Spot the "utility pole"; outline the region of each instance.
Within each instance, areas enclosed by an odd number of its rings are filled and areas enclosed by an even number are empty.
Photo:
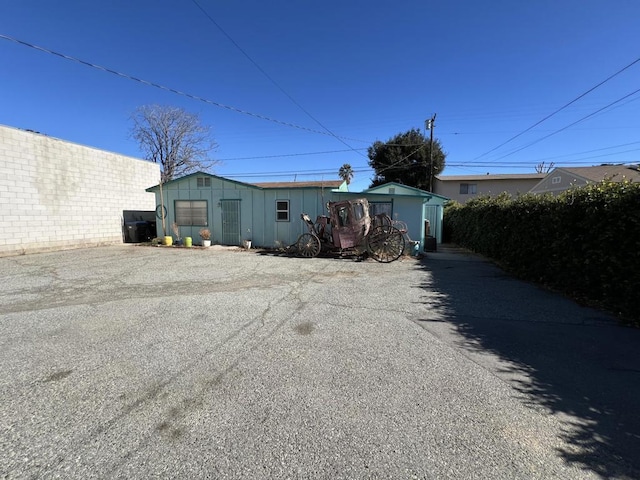
[[[430,130],[430,170],[429,187],[429,191],[433,193],[433,130],[435,126],[436,113],[434,113],[432,117],[426,121],[426,128]]]

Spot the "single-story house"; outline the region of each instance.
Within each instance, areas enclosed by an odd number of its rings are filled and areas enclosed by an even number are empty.
[[[445,176],[440,175],[435,177],[433,192],[456,201],[463,203],[480,195],[497,195],[506,192],[514,196],[526,193],[543,179],[547,175],[543,173],[536,173],[532,174],[500,174]]]
[[[617,165],[605,165],[586,167],[558,167],[553,170],[530,190],[531,193],[538,194],[550,193],[556,195],[573,187],[578,187],[586,185],[590,183],[596,183],[608,179],[615,182],[621,182],[625,180],[635,182],[640,182],[640,165],[629,165],[619,164]]]
[[[256,247],[274,247],[291,245],[308,229],[300,218],[300,213],[307,213],[312,219],[327,213],[326,204],[331,201],[363,197],[368,199],[373,213],[387,212],[392,218],[406,222],[410,239],[424,243],[425,235],[425,220],[429,220],[432,236],[441,242],[442,236],[442,209],[447,198],[400,184],[388,184],[366,190],[360,193],[348,192],[345,183],[339,180],[315,182],[284,182],[249,184],[202,172],[198,172],[146,189],[156,194],[156,207],[159,217],[164,211],[165,219],[164,232],[160,218],[157,223],[157,236],[172,235],[172,224],[177,223],[182,237],[192,236],[195,243],[200,243],[199,229],[209,228],[212,242],[224,245],[241,245],[244,240],[251,240]]]

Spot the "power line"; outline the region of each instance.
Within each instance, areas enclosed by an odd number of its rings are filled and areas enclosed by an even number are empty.
[[[295,105],[311,119],[326,131],[331,136],[335,138],[353,151],[362,156],[366,156],[347,143],[328,128],[307,110],[297,101],[277,82],[236,42],[213,18],[198,2],[197,0],[191,0],[200,10],[216,27],[220,32],[224,34],[227,38],[252,64],[275,86]]]
[[[562,158],[580,155],[584,154],[597,152],[605,150],[639,144],[640,140],[632,142],[595,149],[584,151],[568,154],[547,157],[537,160],[537,162],[549,160],[556,160]],[[622,152],[614,152],[607,155],[615,155],[619,153],[626,153],[630,151],[635,151],[635,149],[631,150],[627,150]]]
[[[640,140],[621,144],[556,156],[540,158],[523,162],[481,162],[471,161],[467,162],[447,163],[446,167],[458,167],[489,168],[494,167],[507,168],[531,168],[542,161],[555,160],[563,158],[598,152],[606,150],[640,144]],[[335,172],[335,169],[327,169],[325,170],[305,170],[266,172],[256,172],[237,174],[226,174],[226,176],[232,176],[236,177],[247,176],[281,176],[296,175],[331,174]],[[248,157],[243,157],[224,159],[219,159],[219,161],[260,159],[321,154],[344,152],[348,152],[351,150],[334,150],[336,151],[310,152],[264,156]],[[638,148],[637,148],[597,155],[590,156],[575,160],[568,160],[561,162],[564,164],[580,164],[589,163],[587,160],[598,158],[613,156],[625,153],[640,151]],[[375,170],[371,168],[364,166],[362,167],[354,167],[354,172],[359,173]],[[419,149],[400,160],[395,162],[393,166],[397,165],[418,151]],[[421,149],[425,144],[419,144]],[[398,143],[392,145],[401,146]],[[409,146],[416,146],[416,144],[412,144]],[[412,168],[410,165],[405,168]]]
[[[260,156],[238,157],[227,158],[217,159],[220,161],[253,160],[256,159],[264,159],[284,157],[304,156],[313,155],[327,154],[338,153],[344,153],[353,151],[353,149],[344,149],[340,150],[323,151],[315,152],[307,152],[284,154],[268,155]],[[385,146],[418,146],[422,147],[424,145],[420,143],[421,144],[385,144]],[[368,146],[364,148],[360,148],[357,150],[368,150]]]
[[[329,175],[335,173],[335,169],[325,169],[321,170],[304,170],[284,171],[266,172],[232,173],[225,174],[225,177],[232,178],[278,177],[296,176],[310,176]],[[476,162],[472,161],[468,162],[448,163],[446,167],[459,168],[495,168],[534,169],[536,164],[548,158],[521,162]],[[587,160],[598,158],[608,157],[625,153],[640,151],[640,149],[629,149],[623,151],[591,156],[576,160],[563,161],[561,165],[578,166],[594,163]],[[368,167],[353,167],[354,173],[374,172],[376,171]],[[610,148],[615,148],[619,146],[613,146],[581,153],[586,153],[604,150]],[[628,144],[618,145],[622,146],[640,143],[640,142],[633,142]],[[406,166],[407,170],[412,166]]]
[[[279,177],[296,175],[301,176],[335,175],[337,171],[333,170],[299,170],[295,171],[266,172],[232,173],[224,174],[225,177],[233,177],[237,178],[244,177]],[[353,169],[354,173],[361,173],[371,170],[369,169]]]
[[[223,159],[217,159],[220,161],[228,161],[245,160],[264,159],[286,157],[304,156],[337,153],[351,152],[354,149],[344,149],[342,150],[323,151],[317,152],[313,152],[293,153],[289,154],[269,155],[260,156],[240,157],[235,157]],[[366,148],[362,148],[358,150],[366,150]]]
[[[583,93],[566,104],[540,120],[526,129],[494,148],[473,159],[476,160],[498,149],[544,122],[566,108],[601,86],[640,61],[640,57],[596,85]]]
[[[527,148],[561,132],[589,118],[622,101],[640,92],[640,88],[620,98],[597,110],[587,115],[572,123],[553,132],[527,144],[504,155],[495,159],[498,160],[507,157]]]
[[[323,135],[329,135],[338,138],[336,135],[287,122],[244,110],[217,102],[153,82],[143,79],[109,68],[83,60],[55,51],[17,39],[8,35],[0,34],[0,38],[49,54],[115,75],[130,80],[149,86],[166,91],[221,108],[257,118],[285,126]]]

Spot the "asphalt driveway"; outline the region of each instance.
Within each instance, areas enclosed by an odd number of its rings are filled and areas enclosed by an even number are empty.
[[[640,478],[639,361],[640,331],[618,327],[611,317],[510,278],[478,257],[447,248],[420,261],[408,258],[389,264],[333,258],[298,259],[238,251],[137,247],[129,245],[0,258],[0,476],[8,478],[466,478]]]

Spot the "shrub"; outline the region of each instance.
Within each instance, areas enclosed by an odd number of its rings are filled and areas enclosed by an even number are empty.
[[[640,183],[606,181],[570,190],[556,197],[527,195],[511,198],[507,195],[477,198],[464,205],[454,204],[445,209],[445,231],[448,239],[500,262],[506,269],[523,278],[543,283],[578,298],[599,304],[635,323],[640,324],[640,304],[637,300],[637,287],[640,283]]]

